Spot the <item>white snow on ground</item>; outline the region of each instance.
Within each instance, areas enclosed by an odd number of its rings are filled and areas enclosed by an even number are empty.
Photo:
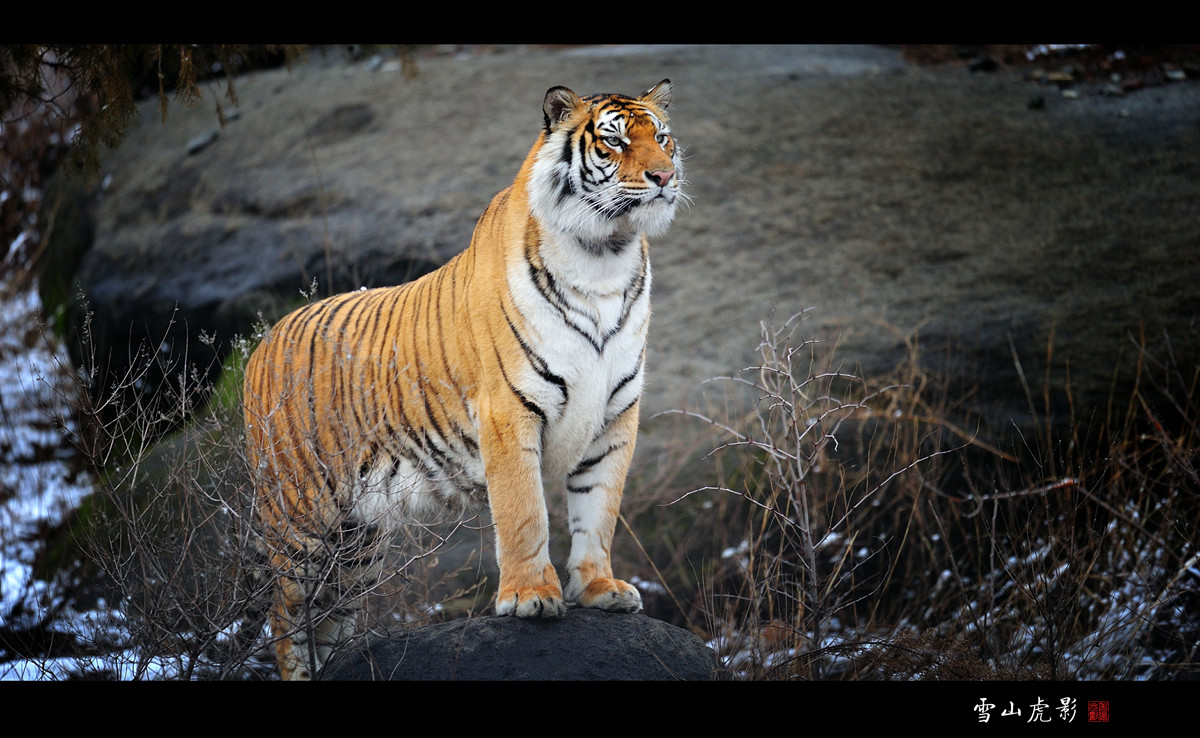
[[[69,362],[61,347],[49,344],[37,322],[38,297],[32,290],[16,294],[11,300],[0,302],[0,576],[0,624],[19,596],[29,598],[30,562],[34,554],[33,534],[41,522],[57,523],[76,505],[92,490],[89,478],[72,472],[68,464],[70,448],[64,441],[64,432],[57,427],[61,421],[53,416],[69,381]]]
[[[11,290],[0,284],[0,409],[0,627],[22,628],[40,621],[53,611],[53,628],[67,637],[93,644],[119,644],[127,640],[123,613],[100,602],[96,611],[79,612],[63,604],[60,583],[40,581],[33,576],[32,565],[39,547],[38,528],[58,523],[92,491],[91,479],[72,469],[67,406],[72,385],[70,364],[65,351],[42,326],[39,317],[40,303],[35,290]],[[111,655],[21,660],[0,663],[0,681],[27,680],[58,681],[85,672],[102,672],[121,680],[171,678],[186,671],[181,659],[151,658],[117,648]]]
[[[31,565],[37,553],[37,531],[40,526],[57,524],[91,492],[91,480],[70,468],[71,450],[62,427],[68,416],[59,410],[70,385],[69,362],[64,351],[40,328],[38,296],[33,289],[16,291],[0,283],[0,288],[0,359],[0,626],[18,627],[36,621],[60,604],[57,586],[33,578]],[[30,679],[57,678],[45,670],[45,664],[12,663],[0,664],[0,679]]]

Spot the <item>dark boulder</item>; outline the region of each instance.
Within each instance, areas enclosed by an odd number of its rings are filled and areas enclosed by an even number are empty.
[[[539,681],[590,680],[710,680],[721,674],[714,652],[690,632],[640,614],[611,614],[595,610],[573,609],[561,620],[534,620],[496,616],[465,619],[389,633],[386,637],[371,637],[361,647],[348,649],[333,659],[322,675],[323,680],[346,681],[470,681],[474,680]]]

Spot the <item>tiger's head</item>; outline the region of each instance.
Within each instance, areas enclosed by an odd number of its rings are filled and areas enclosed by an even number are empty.
[[[657,237],[668,229],[682,195],[683,171],[681,153],[671,133],[667,113],[672,86],[666,79],[636,98],[611,93],[580,97],[565,87],[552,87],[546,94],[543,106],[545,127],[528,186],[533,214],[547,225],[576,237],[584,244],[619,243],[639,233]]]

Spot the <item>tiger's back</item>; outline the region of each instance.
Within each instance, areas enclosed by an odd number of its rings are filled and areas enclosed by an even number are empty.
[[[480,219],[469,247],[441,268],[407,285],[342,294],[294,311],[275,326],[248,362],[245,384],[247,435],[264,540],[279,578],[271,621],[283,677],[311,677],[349,631],[360,603],[346,583],[378,562],[377,549],[403,520],[491,505],[500,574],[496,612],[524,617],[558,617],[568,602],[622,612],[641,608],[637,590],[612,576],[609,552],[625,477],[634,449],[649,311],[650,268],[646,235],[666,231],[680,194],[680,159],[665,116],[671,85],[665,81],[638,98],[610,95],[581,98],[563,87],[548,91],[543,107],[545,128],[511,186],[497,195]],[[565,594],[550,559],[546,494],[565,492],[572,540]]]

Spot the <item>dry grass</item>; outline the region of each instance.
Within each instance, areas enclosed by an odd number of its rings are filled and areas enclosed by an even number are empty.
[[[1200,631],[1197,548],[1200,523],[1197,408],[1200,370],[1179,357],[1140,350],[1134,385],[1093,423],[1050,423],[1051,393],[1028,390],[1030,421],[1007,450],[988,438],[983,420],[966,418],[937,378],[922,370],[916,342],[895,374],[878,380],[840,369],[835,348],[804,337],[803,315],[780,326],[763,325],[758,365],[720,381],[721,411],[680,413],[681,421],[706,425],[724,438],[707,455],[711,482],[677,495],[667,506],[641,491],[677,488],[691,449],[679,449],[680,466],[655,468],[655,478],[637,480],[628,500],[617,569],[637,572],[649,613],[705,635],[737,678],[777,680],[1194,679]],[[73,523],[106,587],[109,621],[77,633],[78,649],[99,654],[86,676],[136,678],[163,675],[189,679],[270,678],[274,665],[263,617],[270,595],[251,514],[240,405],[240,363],[249,352],[242,341],[210,394],[196,396],[193,383],[140,396],[138,371],[105,383],[89,371],[78,375],[91,400],[76,409],[97,492]],[[456,527],[409,532],[390,549],[381,576],[365,585],[375,594],[366,631],[487,611],[487,573],[476,557],[449,566],[439,559]],[[461,531],[486,549],[488,534],[469,526]],[[165,419],[179,429],[160,435]]]
[[[1031,424],[1009,451],[987,442],[982,420],[963,422],[941,383],[921,370],[916,344],[895,376],[877,382],[836,369],[836,350],[800,336],[803,320],[798,315],[780,327],[763,325],[759,365],[724,380],[733,389],[750,389],[752,412],[727,419],[686,412],[727,439],[715,448],[717,483],[683,494],[672,505],[692,535],[691,543],[649,553],[670,562],[664,581],[676,593],[694,581],[699,597],[661,603],[663,614],[706,634],[735,674],[747,679],[1194,679],[1200,626],[1196,597],[1200,479],[1196,479],[1196,370],[1176,357],[1157,359],[1142,349],[1134,387],[1121,412],[1111,411],[1099,424],[1051,424],[1049,389],[1037,396],[1027,387]],[[670,528],[640,533],[644,540],[670,539]]]

